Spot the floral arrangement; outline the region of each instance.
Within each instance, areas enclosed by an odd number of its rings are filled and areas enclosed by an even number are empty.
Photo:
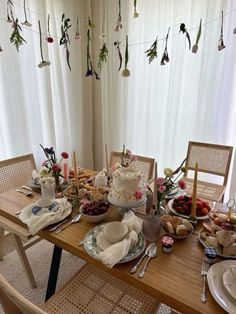
[[[63,159],[68,159],[69,155],[67,152],[63,152],[62,151],[60,160],[58,160],[55,154],[53,147],[48,148],[44,148],[40,143],[41,148],[42,148],[47,159],[44,161],[42,165],[44,170],[44,176],[49,175],[53,176],[55,179],[56,187],[59,187],[59,178],[64,176],[61,174],[62,166],[61,168],[61,163]],[[47,170],[47,175],[46,173]]]
[[[137,156],[132,154],[131,150],[127,149],[125,149],[125,145],[123,145],[123,149],[121,159],[121,165],[122,167],[126,167],[130,166],[131,163],[137,161]]]
[[[158,204],[160,204],[162,200],[178,186],[181,189],[186,189],[186,185],[184,180],[178,180],[181,175],[187,171],[186,167],[182,166],[186,160],[187,159],[184,159],[180,166],[175,170],[173,170],[170,168],[164,168],[164,173],[165,177],[157,177],[156,181],[157,185],[157,200]]]
[[[64,46],[64,47],[66,51],[66,56],[67,64],[70,70],[71,70],[70,61],[70,53],[68,48],[68,44],[70,44],[70,40],[68,31],[71,26],[69,17],[67,19],[64,13],[62,14],[61,25],[61,37],[59,43],[60,45]]]

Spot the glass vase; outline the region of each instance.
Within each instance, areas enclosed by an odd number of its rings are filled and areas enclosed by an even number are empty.
[[[59,176],[55,176],[55,193],[56,197],[61,197],[62,195],[62,187],[61,187],[59,178],[60,178]]]
[[[143,233],[146,239],[147,240],[152,242],[157,241],[160,235],[161,231],[161,225],[160,216],[153,213],[146,215],[143,219]]]

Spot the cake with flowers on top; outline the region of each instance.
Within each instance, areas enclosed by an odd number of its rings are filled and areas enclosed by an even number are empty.
[[[121,167],[115,170],[112,175],[112,179],[113,179],[111,188],[109,194],[109,198],[116,201],[116,202],[125,203],[129,203],[133,202],[138,201],[143,197],[143,193],[144,193],[142,186],[142,176],[140,172],[133,167],[129,166],[127,167]]]

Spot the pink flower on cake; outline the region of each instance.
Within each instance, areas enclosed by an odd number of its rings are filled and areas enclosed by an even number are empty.
[[[142,192],[138,191],[137,190],[134,194],[135,198],[138,200],[142,198]]]

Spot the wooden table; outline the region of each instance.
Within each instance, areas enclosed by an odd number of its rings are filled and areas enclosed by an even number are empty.
[[[53,243],[56,250],[64,249],[94,265],[106,271],[154,297],[161,302],[170,306],[183,313],[191,314],[198,313],[207,313],[212,314],[225,313],[208,292],[208,300],[205,304],[201,304],[200,297],[202,286],[202,278],[200,274],[200,270],[203,259],[203,248],[199,242],[197,236],[193,234],[183,240],[176,240],[172,252],[169,254],[162,252],[159,241],[158,242],[158,256],[151,261],[143,278],[139,279],[136,274],[132,275],[128,273],[133,262],[117,265],[111,269],[104,266],[101,262],[97,261],[88,255],[82,246],[78,247],[78,243],[83,239],[86,234],[93,225],[82,220],[78,223],[72,225],[57,235],[49,232],[47,228],[38,233],[41,237]],[[26,226],[18,219],[15,213],[33,201],[37,200],[39,197],[36,192],[31,199],[23,195],[12,190],[0,194],[0,215],[11,222],[17,228],[25,230]],[[112,220],[118,218],[115,208],[107,218],[106,221]]]

